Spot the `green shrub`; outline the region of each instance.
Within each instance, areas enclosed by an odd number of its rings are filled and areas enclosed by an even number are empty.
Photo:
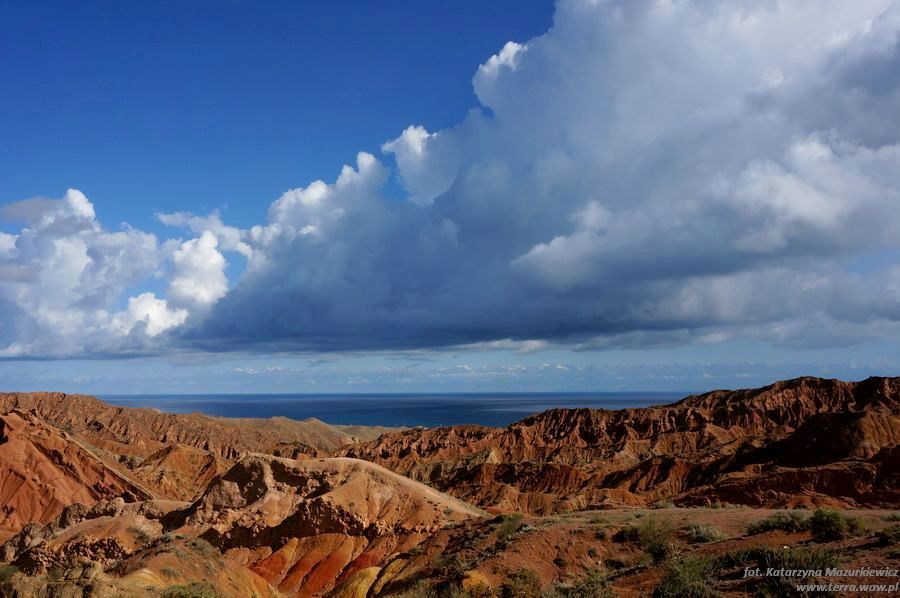
[[[0,566],[0,585],[8,580],[19,571],[18,567],[11,565],[5,566]]]
[[[900,513],[892,513],[881,518],[884,519],[882,520],[889,522],[900,522]]]
[[[65,574],[64,570],[59,567],[51,567],[46,574],[47,579],[52,582],[58,582],[62,580]]]
[[[401,594],[391,594],[396,598],[495,598],[496,594],[492,588],[484,585],[479,585],[468,589],[455,586],[447,587],[442,585],[432,586],[423,580],[418,583],[414,586]]]
[[[500,594],[501,598],[539,598],[541,583],[539,578],[534,571],[527,569],[519,569],[511,572],[507,578],[502,584],[500,590]]]
[[[728,537],[715,526],[704,524],[693,524],[688,527],[688,534],[690,542],[695,543],[704,543],[720,541]]]
[[[673,541],[675,530],[674,525],[668,521],[660,521],[654,518],[651,518],[644,521],[636,527],[637,543],[657,562],[663,561],[674,553],[674,546]]]
[[[457,584],[462,581],[468,568],[466,564],[458,556],[451,556],[437,555],[434,560],[435,566],[439,574],[451,582]]]
[[[832,551],[811,546],[800,546],[780,548],[773,548],[757,546],[732,551],[719,556],[717,560],[720,567],[728,568],[756,563],[760,568],[811,569],[824,569],[837,566],[838,562],[837,555]]]
[[[160,569],[163,576],[167,578],[172,579],[179,577],[179,573],[177,569],[169,566],[165,566]]]
[[[718,571],[718,566],[716,560],[711,558],[698,556],[691,556],[672,560],[667,566],[665,576],[653,593],[653,598],[712,598],[721,595],[714,587],[715,575]]]
[[[825,569],[839,565],[837,555],[832,551],[809,546],[798,546],[785,549],[773,549],[767,552],[765,562],[760,564],[765,567],[792,569]]]
[[[809,523],[808,518],[802,514],[797,512],[778,512],[773,515],[750,524],[747,529],[748,535],[753,535],[775,530],[781,530],[789,532],[796,532],[808,529]]]
[[[570,585],[557,585],[554,589],[549,592],[544,594],[543,598],[615,598],[615,595],[609,586],[606,575],[601,571],[597,570],[593,570],[584,578]]]
[[[462,588],[455,590],[456,594],[451,594],[451,598],[496,598],[496,593],[492,587],[482,584],[477,585],[464,589]]]
[[[393,595],[397,598],[439,598],[437,591],[427,582],[423,580],[421,580],[408,589],[399,594]]]
[[[131,533],[134,539],[139,545],[147,543],[151,538],[145,531],[140,528],[132,526],[128,528],[127,532]]]
[[[900,544],[900,524],[893,524],[877,532],[876,536],[878,539],[880,544],[884,546],[891,546]]]
[[[196,538],[188,542],[188,546],[192,548],[196,552],[201,555],[206,557],[217,556],[221,556],[221,553],[208,541],[202,538]]]
[[[858,535],[862,531],[863,527],[860,519],[846,516],[836,511],[823,509],[817,509],[809,520],[808,525],[816,541],[823,542],[841,540]]]
[[[676,505],[673,502],[669,501],[660,500],[653,503],[649,506],[653,509],[666,509],[675,508]]]
[[[160,594],[160,598],[219,598],[219,594],[214,589],[211,584],[204,582],[195,582],[190,584],[178,585],[168,587]]]
[[[810,546],[800,546],[780,549],[758,546],[731,551],[717,558],[717,564],[722,570],[740,566],[756,565],[760,569],[771,568],[824,570],[838,565],[837,555],[831,551]],[[789,578],[774,576],[763,576],[753,581],[756,589],[748,595],[765,596],[795,596],[797,592],[793,581]],[[806,580],[807,584],[813,580]]]
[[[518,531],[521,525],[522,518],[522,514],[513,514],[509,515],[504,515],[501,522],[497,528],[497,541],[506,544],[512,536]]]

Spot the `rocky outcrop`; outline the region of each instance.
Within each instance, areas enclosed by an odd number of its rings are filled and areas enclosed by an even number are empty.
[[[692,503],[725,500],[758,506],[780,506],[822,504],[891,506],[898,504],[897,481],[885,456],[897,447],[900,436],[900,379],[873,378],[857,383],[803,377],[754,390],[718,391],[687,398],[669,406],[618,410],[552,409],[501,429],[472,426],[408,430],[343,449],[340,454],[369,460],[481,506],[543,514],[592,506],[641,505],[662,499]]]
[[[131,468],[131,474],[142,482],[155,490],[158,494],[172,499],[189,501],[198,497],[215,477],[227,470],[230,465],[229,462],[207,451],[180,444],[173,444],[157,451],[140,461]]]
[[[31,522],[46,523],[58,516],[66,506],[76,503],[93,504],[100,500],[121,496],[130,501],[152,497],[148,492],[109,467],[69,435],[45,423],[33,414],[14,411],[0,416],[0,541],[5,540]]]
[[[256,573],[284,592],[294,595],[302,589],[306,596],[327,590],[361,569],[376,565],[392,554],[411,547],[445,526],[484,515],[479,509],[368,462],[343,458],[317,459],[297,461],[262,455],[249,455],[212,483],[205,492],[185,513],[184,527],[206,530],[201,536],[227,554],[232,551]]]
[[[251,453],[212,481],[200,497],[191,504],[168,501],[125,502],[120,499],[100,502],[93,506],[71,505],[46,525],[30,524],[5,545],[2,557],[28,575],[46,575],[49,570],[67,570],[68,564],[92,561],[118,579],[166,584],[165,576],[189,578],[197,574],[182,563],[194,552],[199,560],[221,568],[232,584],[248,584],[258,590],[262,585],[292,596],[321,595],[363,570],[373,570],[387,560],[451,526],[482,518],[483,511],[369,462],[343,458],[293,460]]]

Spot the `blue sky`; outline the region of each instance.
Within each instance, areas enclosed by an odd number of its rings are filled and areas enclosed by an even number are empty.
[[[6,3],[0,10],[0,384],[5,389],[92,392],[283,392],[543,390],[692,390],[752,386],[803,374],[849,378],[900,374],[900,195],[900,8],[891,0],[866,0],[818,11],[802,3],[757,4],[653,1],[465,2],[316,2]]]
[[[509,40],[529,38],[546,30],[553,14],[552,1],[443,2],[389,1],[372,10],[371,3],[338,0],[331,2],[193,2],[189,3],[53,2],[4,4],[0,30],[0,80],[6,82],[0,103],[0,131],[4,140],[0,152],[0,197],[4,203],[36,196],[58,197],[70,186],[86,191],[103,223],[111,227],[123,222],[158,233],[165,232],[153,215],[157,212],[224,210],[231,224],[247,227],[262,220],[269,203],[286,190],[333,173],[363,150],[374,151],[412,122],[435,130],[456,124],[475,103],[470,83],[474,68]]]

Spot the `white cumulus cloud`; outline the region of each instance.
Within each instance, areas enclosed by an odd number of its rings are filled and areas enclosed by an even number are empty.
[[[0,335],[10,353],[83,352],[94,329],[103,347],[162,344],[171,334],[197,348],[313,350],[402,349],[443,346],[506,347],[527,351],[561,343],[582,349],[671,345],[749,337],[795,347],[846,344],[900,333],[896,263],[855,270],[850,265],[895,252],[900,244],[900,7],[895,0],[749,1],[677,0],[559,0],[551,27],[537,38],[509,42],[473,71],[474,107],[453,127],[433,131],[413,124],[382,146],[382,159],[364,151],[331,182],[319,180],[286,192],[270,205],[266,221],[243,229],[224,223],[221,215],[164,214],[161,221],[191,231],[196,238],[159,244],[153,236],[130,229],[109,233],[100,228],[88,199],[72,190],[61,200],[32,199],[7,208],[6,215],[26,224],[20,233],[0,237],[0,297],[9,307]],[[165,296],[128,295],[136,283],[162,272],[168,284]],[[247,270],[230,290],[225,275],[229,251],[247,258]],[[407,202],[384,197],[391,167],[408,194]],[[112,317],[117,337],[103,337]]]

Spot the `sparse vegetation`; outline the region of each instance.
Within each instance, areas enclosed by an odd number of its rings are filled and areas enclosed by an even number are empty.
[[[800,546],[780,548],[773,548],[757,546],[733,551],[720,556],[718,560],[723,567],[730,567],[755,563],[764,568],[809,569],[825,569],[829,567],[835,567],[838,563],[837,555],[833,551],[812,546]]]
[[[497,594],[491,587],[481,585],[470,588],[450,587],[437,587],[430,585],[426,580],[421,580],[413,586],[402,593],[394,595],[397,598],[495,598]]]
[[[201,555],[206,557],[215,556],[220,556],[219,551],[211,544],[206,540],[202,538],[196,538],[188,542],[188,546]]]
[[[891,522],[900,522],[900,513],[892,513],[888,515],[887,515],[882,518],[884,521]]]
[[[748,528],[748,534],[752,535],[778,529],[789,532],[794,532],[810,530],[815,541],[824,542],[840,540],[860,534],[864,529],[860,518],[847,516],[837,511],[825,509],[818,509],[809,517],[796,511],[788,512],[779,512],[772,516],[751,524]]]
[[[58,567],[51,567],[47,572],[46,576],[49,581],[53,582],[57,582],[63,579],[65,574],[64,570]]]
[[[892,546],[900,544],[900,524],[893,524],[877,532],[876,536],[878,539],[880,544],[884,546]]]
[[[808,546],[789,547],[780,549],[764,547],[752,547],[731,552],[719,557],[718,562],[725,567],[754,564],[761,568],[824,570],[828,568],[837,566],[839,561],[836,553],[829,550]],[[796,591],[788,578],[772,576],[763,576],[755,583],[759,586],[754,594],[769,596],[786,596],[795,595]]]
[[[747,529],[748,535],[754,535],[775,530],[780,530],[790,532],[798,532],[808,529],[808,518],[801,513],[793,511],[789,512],[778,512],[773,515],[750,524]]]
[[[483,584],[479,584],[468,588],[461,588],[457,590],[455,594],[452,594],[451,598],[495,598],[496,596],[494,589],[489,586]]]
[[[510,573],[506,580],[501,584],[500,593],[501,598],[539,598],[541,583],[539,578],[534,571],[527,569],[519,569]]]
[[[135,541],[139,544],[144,544],[151,540],[151,537],[143,530],[137,527],[131,526],[133,527],[129,527],[127,531],[132,535]]]
[[[522,520],[522,514],[512,514],[510,515],[504,515],[496,531],[498,543],[505,545],[520,528]]]
[[[4,583],[8,580],[19,571],[18,567],[11,565],[5,566],[0,566],[0,583]]]
[[[614,598],[615,594],[609,586],[607,577],[601,570],[592,570],[586,577],[575,584],[566,594],[566,598]]]
[[[714,587],[715,577],[719,567],[715,559],[699,556],[689,556],[682,558],[674,559],[667,564],[665,577],[653,592],[653,598],[711,598],[721,595]]]
[[[714,526],[705,524],[692,524],[687,529],[689,541],[693,543],[704,543],[720,541],[728,536]]]
[[[718,575],[724,570],[754,565],[760,568],[824,570],[838,565],[837,555],[832,551],[810,546],[803,546],[779,549],[759,546],[733,550],[717,557],[705,556],[689,556],[673,559],[667,563],[665,576],[653,593],[654,598],[673,598],[677,597],[710,598],[722,595],[715,587]],[[793,595],[794,589],[789,580],[781,577],[767,577],[763,576],[754,582],[758,585],[752,595],[779,596]]]
[[[593,570],[584,578],[575,582],[566,584],[558,584],[551,590],[545,593],[541,598],[614,598],[615,595],[609,586],[606,575],[601,570]]]
[[[160,598],[219,598],[219,594],[215,590],[212,585],[206,582],[193,582],[195,583],[171,586],[167,588],[160,594]]]
[[[661,562],[674,554],[675,548],[673,541],[675,530],[674,525],[668,521],[662,521],[655,518],[648,518],[638,525],[626,527],[621,531],[624,539],[635,542],[651,556],[655,562]]]
[[[847,516],[837,511],[822,509],[817,509],[808,521],[808,526],[816,541],[821,542],[836,541],[859,535],[864,528],[859,518]]]
[[[179,577],[179,571],[173,567],[168,566],[164,566],[160,570],[163,576],[167,578],[172,579]]]
[[[438,598],[435,590],[424,580],[420,580],[411,587],[399,594],[396,594],[396,598]]]
[[[673,502],[661,500],[654,502],[649,506],[653,509],[669,509],[677,507]]]
[[[800,546],[791,548],[771,551],[770,558],[771,566],[776,568],[797,569],[824,569],[837,566],[839,561],[837,554],[830,550],[808,546]]]
[[[439,574],[452,584],[457,585],[465,577],[465,573],[467,569],[466,563],[456,556],[451,556],[437,555],[434,560],[435,567]]]

